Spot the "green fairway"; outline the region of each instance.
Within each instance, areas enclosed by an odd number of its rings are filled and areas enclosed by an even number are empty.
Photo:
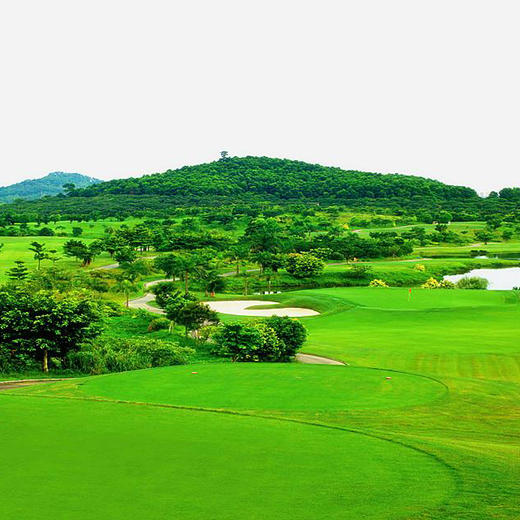
[[[0,456],[3,471],[0,476],[2,496],[2,518],[28,520],[45,518],[64,519],[128,519],[205,518],[220,519],[241,518],[318,519],[401,518],[403,511],[412,514],[436,506],[454,492],[455,484],[449,469],[432,457],[400,445],[349,432],[283,421],[130,405],[0,396],[2,450]]]

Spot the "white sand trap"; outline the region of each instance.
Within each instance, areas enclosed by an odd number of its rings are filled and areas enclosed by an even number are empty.
[[[299,317],[306,317],[319,315],[319,313],[310,309],[293,307],[266,309],[250,309],[250,307],[257,306],[274,305],[278,305],[279,302],[256,300],[238,300],[236,301],[208,301],[204,302],[213,310],[225,314],[258,317],[268,317],[274,315],[278,316]]]

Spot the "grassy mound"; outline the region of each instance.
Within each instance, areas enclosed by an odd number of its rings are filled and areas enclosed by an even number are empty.
[[[85,394],[117,399],[209,408],[264,411],[275,410],[292,410],[297,411],[375,409],[411,406],[426,403],[443,397],[447,391],[443,385],[430,379],[408,374],[338,366],[315,366],[295,364],[264,364],[227,363],[190,366],[169,367],[153,370],[144,370],[90,378],[80,388]]]

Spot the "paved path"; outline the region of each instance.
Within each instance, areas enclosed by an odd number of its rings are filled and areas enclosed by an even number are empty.
[[[296,356],[296,360],[301,363],[306,364],[316,364],[337,365],[345,365],[344,363],[336,360],[320,356],[312,355],[313,354],[298,353]]]

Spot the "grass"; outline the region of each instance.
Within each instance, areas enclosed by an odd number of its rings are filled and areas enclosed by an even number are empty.
[[[10,469],[0,474],[0,487],[5,490],[2,501],[3,517],[28,520],[44,518],[64,519],[110,518],[114,519],[205,518],[220,519],[241,518],[318,519],[400,518],[403,511],[413,513],[440,503],[454,491],[454,480],[448,468],[427,454],[375,438],[340,430],[277,420],[101,402],[45,399],[1,396],[2,467]]]
[[[382,371],[358,368],[302,365],[298,364],[238,364],[218,363],[196,367],[196,375],[193,366],[168,367],[155,370],[145,370],[89,379],[80,387],[85,394],[118,399],[162,403],[197,407],[236,410],[296,410],[300,411],[370,409],[410,406],[432,401],[445,396],[446,388],[437,381],[408,374],[398,375]]]
[[[60,267],[70,268],[75,270],[80,268],[78,261],[63,256],[63,244],[68,241],[71,237],[0,237],[0,241],[4,246],[0,252],[0,282],[7,281],[7,270],[15,266],[15,261],[20,260],[26,262],[26,266],[30,269],[36,269],[37,262],[34,258],[34,253],[29,250],[30,244],[35,241],[45,244],[47,250],[57,250],[57,256],[61,258],[57,263]],[[108,254],[104,253],[95,259],[90,267],[95,267],[113,263]],[[53,265],[51,261],[47,260],[42,262],[42,266],[48,266]],[[89,243],[93,239],[85,239],[81,238],[85,243]]]

